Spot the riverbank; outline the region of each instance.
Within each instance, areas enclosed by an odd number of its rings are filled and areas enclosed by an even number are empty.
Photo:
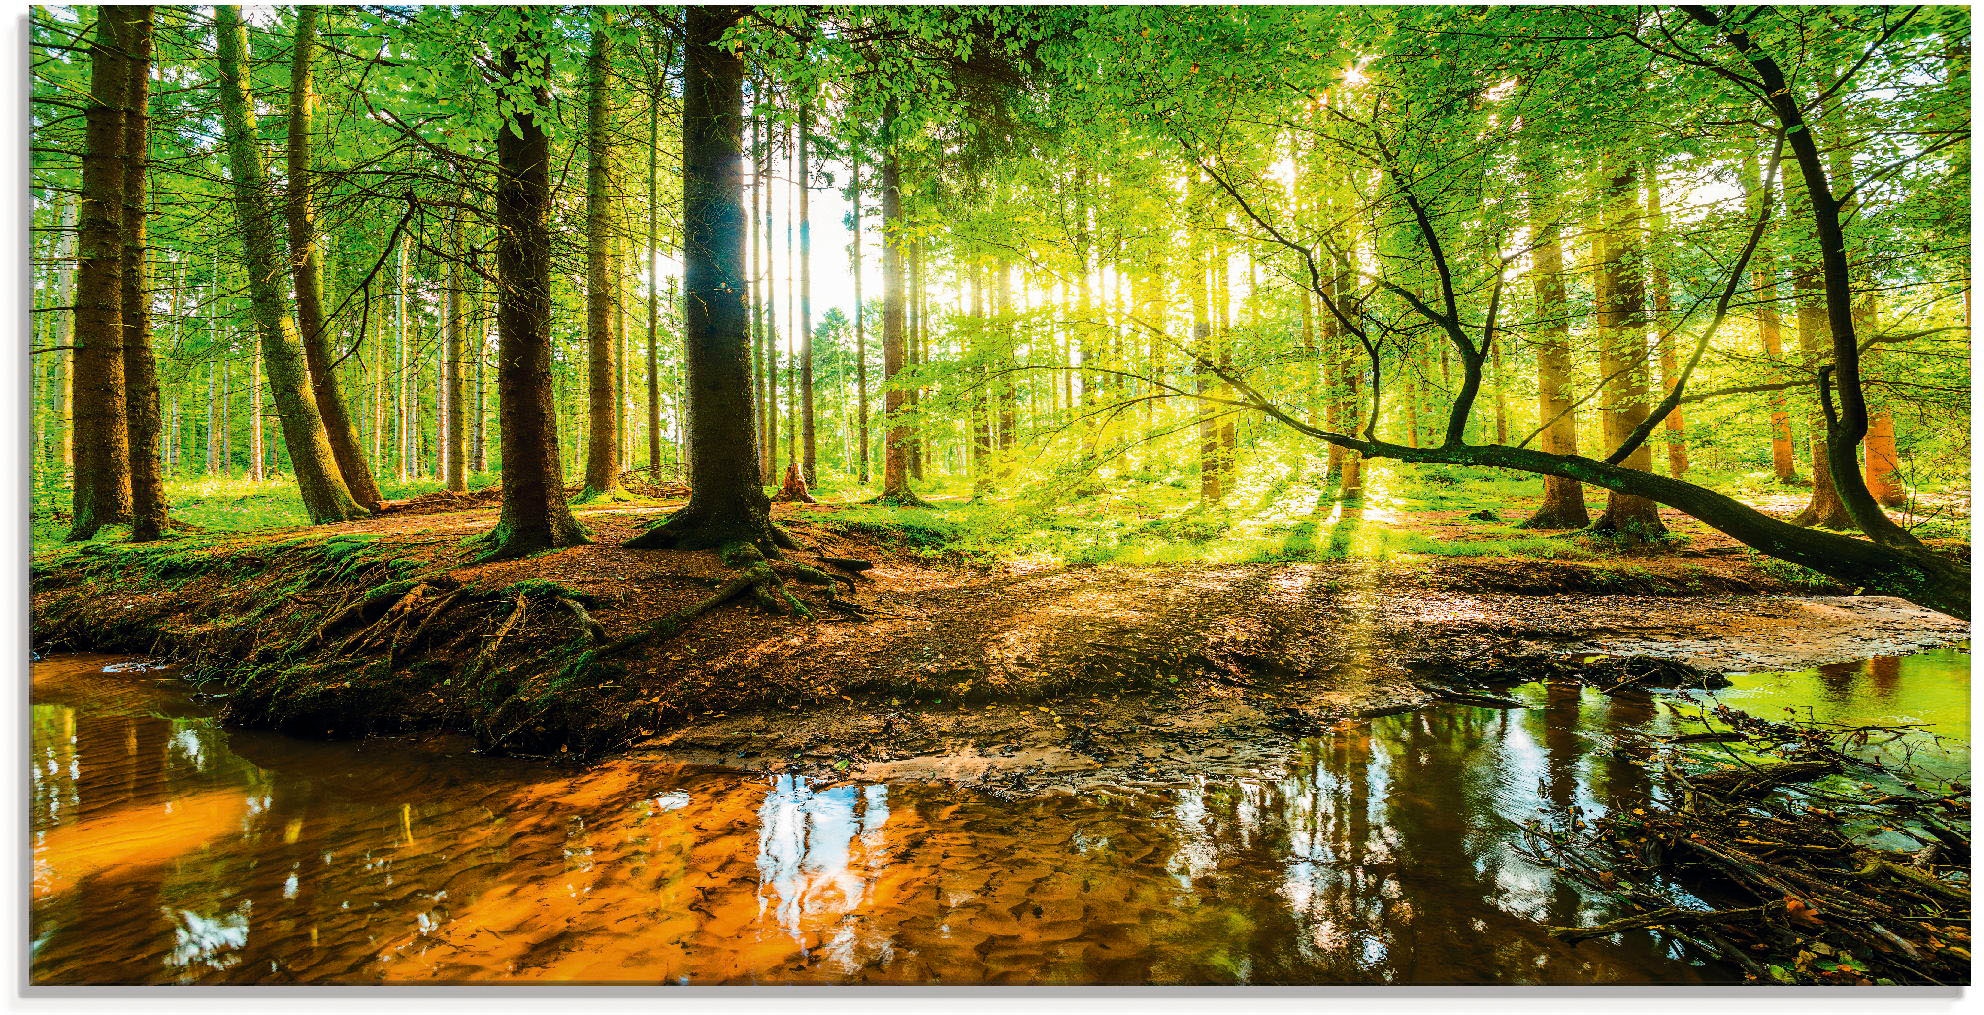
[[[1530,656],[1667,656],[1707,670],[1782,669],[1914,651],[1967,637],[1964,624],[1890,599],[1830,594],[1713,543],[1652,555],[1590,560],[1477,558],[1053,568],[948,555],[912,530],[892,529],[860,511],[781,504],[777,517],[805,548],[789,554],[788,588],[811,616],[775,615],[744,599],[721,605],[666,633],[654,626],[709,597],[730,575],[713,554],[627,550],[619,545],[667,505],[585,511],[596,542],[520,561],[477,565],[473,539],[493,522],[492,507],[440,503],[346,525],[250,534],[196,535],[149,546],[92,543],[35,558],[31,628],[37,650],[134,652],[174,660],[202,692],[222,696],[225,722],[331,739],[436,729],[472,734],[484,751],[588,758],[638,746],[731,765],[882,776],[902,769],[989,782],[1016,770],[1105,769],[1162,762],[1134,732],[1160,730],[1184,747],[1213,731],[1276,738],[1428,703],[1484,662]]]

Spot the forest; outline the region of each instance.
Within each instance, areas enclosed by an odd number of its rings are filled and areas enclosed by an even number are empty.
[[[1027,778],[1118,784],[1314,737],[1430,707],[1505,723],[1533,685],[1608,695],[1729,686],[1723,675],[1900,659],[1967,640],[1970,605],[1970,12],[1945,6],[293,6],[36,6],[30,20],[28,438],[34,648],[147,658],[171,666],[226,725],[318,739],[463,735],[478,753],[594,763],[638,749],[783,779],[926,778],[1013,793]],[[1582,889],[1629,899],[1596,927],[1537,938],[1557,958],[1660,927],[1665,957],[1547,968],[1568,981],[1680,982],[1682,966],[1765,982],[1951,982],[1968,927],[1968,794],[1962,785],[1919,799],[1897,790],[1868,803],[1935,856],[1872,860],[1856,832],[1787,810],[1773,850],[1693,861],[1754,895],[1684,916],[1638,846],[1657,822],[1535,830]],[[1913,779],[1857,750],[1921,730],[1891,713],[1785,727],[1717,707],[1654,738],[1665,751],[1743,744],[1763,783],[1694,771],[1695,804],[1660,835],[1757,835],[1735,801],[1837,778]],[[1262,950],[1247,968],[1268,979],[1314,983],[1321,963]],[[684,978],[813,975],[682,962]],[[1149,981],[1172,974],[1096,965],[1076,979]],[[1823,933],[1772,908],[1805,904],[1835,914]],[[1249,978],[1217,963],[1177,974],[1188,982]]]

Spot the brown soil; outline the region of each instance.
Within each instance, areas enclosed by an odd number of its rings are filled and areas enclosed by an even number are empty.
[[[836,596],[859,612],[832,609],[819,587],[788,582],[815,617],[775,616],[742,597],[608,659],[597,651],[705,598],[732,574],[711,554],[626,549],[620,545],[668,505],[578,508],[596,542],[519,561],[475,565],[467,538],[489,529],[493,508],[450,509],[431,500],[412,510],[333,527],[188,541],[170,566],[113,549],[37,561],[32,600],[37,649],[145,651],[187,660],[195,677],[229,694],[229,719],[306,735],[352,736],[428,727],[470,730],[490,749],[593,755],[638,745],[683,760],[872,778],[918,774],[994,784],[1011,776],[1162,771],[1169,753],[1237,749],[1432,700],[1420,684],[1479,660],[1529,652],[1659,655],[1721,670],[1793,668],[1911,650],[1968,637],[1964,624],[1891,599],[1810,595],[1810,586],[1788,586],[1720,545],[1618,561],[1459,560],[1044,570],[940,561],[835,521],[831,505],[778,505],[775,515],[805,547],[786,558],[838,575]],[[312,553],[336,537],[364,539],[366,566],[325,564]],[[874,562],[854,576],[817,561],[820,555]]]

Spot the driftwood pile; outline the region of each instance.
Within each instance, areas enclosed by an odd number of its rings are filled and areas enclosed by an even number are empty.
[[[1956,985],[1970,982],[1970,834],[1968,785],[1938,782],[1891,747],[1926,735],[1907,726],[1845,726],[1807,722],[1771,722],[1719,705],[1689,717],[1706,727],[1700,732],[1625,746],[1615,755],[1647,768],[1652,784],[1665,789],[1644,805],[1591,817],[1575,809],[1529,825],[1526,853],[1598,895],[1611,898],[1632,915],[1587,927],[1556,928],[1552,933],[1574,942],[1641,928],[1656,929],[1705,955],[1740,967],[1751,981],[1764,983]]]

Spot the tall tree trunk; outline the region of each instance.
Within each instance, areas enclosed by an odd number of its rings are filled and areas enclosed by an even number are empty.
[[[880,174],[883,239],[882,249],[883,299],[882,345],[883,349],[883,490],[878,499],[885,503],[918,504],[922,501],[910,487],[913,449],[911,429],[903,422],[910,400],[897,378],[907,359],[903,249],[908,242],[903,216],[900,173],[893,136],[884,142]],[[894,130],[895,110],[892,102],[884,120],[887,129]]]
[[[994,311],[998,319],[1000,330],[998,341],[999,363],[1002,370],[999,397],[999,417],[997,447],[1002,452],[1012,449],[1016,439],[1018,418],[1016,376],[1017,325],[1013,315],[1012,284],[1013,269],[1008,256],[1002,253],[997,263],[995,293],[997,304]]]
[[[1752,284],[1756,292],[1757,318],[1760,343],[1770,364],[1769,381],[1778,382],[1783,379],[1783,355],[1778,297],[1777,260],[1769,238],[1760,241],[1752,260]],[[1768,395],[1773,473],[1780,484],[1797,481],[1795,447],[1784,392],[1772,391]],[[1751,216],[1758,215],[1773,202],[1773,192],[1761,182],[1754,150],[1746,147],[1741,160],[1741,172]]]
[[[166,530],[168,506],[164,487],[161,454],[160,397],[153,349],[147,273],[146,205],[148,163],[148,101],[153,42],[153,7],[137,6],[127,9],[127,87],[123,125],[125,160],[122,221],[124,240],[120,304],[122,316],[129,466],[131,473],[132,519],[131,542],[160,539]]]
[[[489,317],[485,306],[478,311],[475,335],[473,370],[474,404],[472,423],[470,471],[480,473],[487,471],[486,396],[486,383],[485,362],[488,353]]]
[[[661,435],[658,351],[658,340],[661,281],[658,187],[659,126],[661,119],[660,101],[666,76],[666,61],[655,79],[651,82],[647,176],[647,230],[648,272],[647,327],[646,339],[648,450],[647,468],[651,480],[659,480]]]
[[[1538,324],[1531,339],[1536,354],[1538,378],[1539,447],[1548,454],[1577,455],[1578,451],[1575,404],[1571,391],[1573,375],[1567,290],[1552,168],[1537,155],[1525,167],[1530,228],[1533,239],[1531,282]],[[1543,502],[1520,527],[1541,530],[1584,528],[1591,523],[1582,485],[1573,479],[1545,474]]]
[[[288,194],[285,212],[296,296],[297,322],[311,385],[339,472],[354,500],[369,510],[378,511],[384,503],[335,375],[324,308],[322,252],[316,236],[312,135],[318,100],[314,90],[314,64],[322,7],[299,6],[292,55],[286,160]]]
[[[467,493],[467,444],[465,430],[464,379],[465,331],[469,325],[464,303],[466,252],[462,217],[457,214],[450,218],[448,230],[451,251],[445,300],[440,400],[442,415],[440,430],[441,458],[444,487],[449,493]]]
[[[1806,103],[1795,95],[1780,66],[1740,27],[1732,27],[1707,6],[1685,7],[1686,15],[1722,33],[1729,44],[1750,66],[1791,150],[1803,184],[1803,209],[1808,214],[1816,237],[1827,324],[1832,346],[1832,362],[1822,377],[1822,401],[1828,393],[1836,404],[1826,408],[1828,466],[1844,510],[1867,536],[1876,543],[1919,547],[1920,541],[1888,517],[1865,484],[1856,454],[1870,424],[1861,376],[1858,331],[1854,319],[1850,268],[1842,226],[1840,198],[1836,197],[1810,123],[1805,120]]]
[[[776,262],[773,205],[775,141],[767,123],[764,137],[763,169],[760,176],[759,195],[763,203],[762,226],[762,298],[760,313],[764,327],[765,359],[764,385],[762,391],[764,438],[762,453],[766,486],[778,483],[780,334],[777,292],[774,280]]]
[[[1617,447],[1645,420],[1648,410],[1648,352],[1646,340],[1647,318],[1635,166],[1630,159],[1612,153],[1605,158],[1606,187],[1602,199],[1604,220],[1598,238],[1597,301],[1601,377],[1608,378],[1601,399],[1604,438],[1608,447]],[[1613,533],[1638,542],[1666,534],[1656,502],[1642,496],[1611,490],[1604,514],[1592,525],[1595,531]],[[1651,449],[1643,442],[1625,461],[1625,467],[1651,472]]]
[[[1657,248],[1649,254],[1649,283],[1652,289],[1653,319],[1664,395],[1671,393],[1678,380],[1678,360],[1673,326],[1670,281],[1665,260]],[[1682,479],[1688,468],[1685,422],[1682,410],[1678,406],[1669,411],[1664,421],[1669,475]],[[1656,160],[1648,159],[1645,184],[1651,242],[1656,248],[1666,240],[1666,221],[1662,205]]]
[[[611,110],[609,93],[612,52],[610,37],[610,8],[596,7],[587,75],[588,110],[586,144],[588,161],[586,195],[588,379],[588,426],[585,483],[578,501],[621,497],[617,394],[618,351],[613,330],[620,303],[620,267],[616,260],[618,221],[612,163]]]
[[[752,421],[752,387],[743,236],[746,227],[742,176],[743,60],[740,54],[716,43],[745,14],[747,8],[699,6],[688,8],[682,121],[684,298],[690,500],[683,508],[626,544],[638,548],[724,548],[745,543],[768,555],[786,541],[770,522],[770,503],[759,480],[757,436]]]
[[[908,452],[909,475],[912,480],[922,482],[928,445],[922,434],[919,410],[921,392],[917,368],[921,365],[927,306],[924,299],[923,274],[923,243],[920,237],[905,240],[908,248],[907,269],[908,288],[904,363],[911,369],[911,379],[904,394],[910,420],[916,420],[916,425],[903,425]],[[898,164],[898,184],[900,184],[900,168]]]
[[[1892,413],[1885,406],[1871,411],[1864,442],[1865,484],[1876,503],[1884,507],[1901,507],[1908,503],[1908,495],[1901,476]],[[1856,251],[1857,258],[1849,275],[1863,294],[1853,303],[1853,318],[1857,332],[1870,334],[1877,328],[1878,302],[1875,287],[1869,278],[1864,252]],[[1850,193],[1855,190],[1851,152],[1843,146],[1836,145],[1827,153],[1832,184]],[[1856,194],[1841,202],[1840,213],[1850,219],[1859,211],[1860,200]],[[1870,350],[1867,365],[1873,365],[1875,353]]]
[[[968,358],[971,364],[970,379],[972,390],[970,405],[971,440],[970,469],[975,497],[982,497],[990,490],[990,460],[993,443],[992,406],[987,396],[989,380],[984,366],[987,338],[986,266],[981,259],[974,259],[970,284]]]
[[[1810,456],[1813,478],[1812,495],[1805,508],[1792,519],[1793,524],[1839,530],[1852,530],[1855,525],[1842,500],[1835,480],[1826,422],[1819,408],[1812,407]],[[1799,346],[1808,370],[1816,371],[1829,352],[1824,288],[1820,272],[1814,265],[1797,266],[1792,272]]]
[[[408,314],[410,281],[408,259],[411,236],[402,239],[398,253],[398,268],[396,364],[392,379],[393,403],[395,476],[404,485],[411,477],[412,447],[409,425],[411,419],[408,377],[408,351],[411,337]]]
[[[350,494],[337,467],[310,384],[300,340],[278,280],[285,274],[267,177],[258,142],[247,68],[248,37],[238,6],[216,7],[216,26],[221,69],[220,92],[229,161],[249,283],[250,304],[260,335],[260,344],[290,461],[306,511],[314,524],[341,521],[366,515]]]
[[[871,461],[865,325],[865,307],[862,289],[864,271],[862,229],[863,220],[860,153],[857,147],[851,155],[851,181],[850,191],[852,238],[851,252],[853,279],[857,422],[859,435],[858,446],[858,482],[865,486],[870,480],[870,465]]]
[[[803,476],[809,487],[817,484],[817,466],[812,314],[809,134],[811,125],[809,105],[801,104],[798,126],[798,217],[800,270],[799,275],[800,326],[799,355],[800,420]]]
[[[251,344],[249,378],[246,392],[248,429],[249,433],[248,476],[251,481],[260,482],[265,479],[265,458],[263,402],[262,357],[259,344]]]
[[[73,430],[71,389],[73,360],[78,331],[76,263],[80,248],[78,231],[78,200],[65,194],[61,200],[61,223],[63,230],[57,241],[59,263],[56,270],[57,305],[70,308],[58,313],[66,326],[55,344],[62,347],[50,353],[52,378],[51,414],[56,431],[52,475],[57,484],[69,479],[72,466]]]
[[[90,48],[91,76],[83,162],[73,390],[74,471],[70,541],[90,540],[102,525],[126,521],[131,511],[130,467],[124,368],[123,267],[125,237],[122,225],[125,197],[124,106],[127,101],[131,61],[126,57],[132,8],[98,7],[98,23]]]
[[[548,217],[551,201],[549,140],[538,118],[550,102],[545,84],[526,81],[520,46],[545,46],[542,32],[527,29],[502,52],[499,69],[506,83],[527,91],[531,102],[506,120],[497,136],[498,173],[496,190],[499,347],[497,373],[501,451],[502,510],[485,556],[491,559],[522,557],[547,549],[587,543],[588,535],[572,514],[565,497],[551,374],[551,265]]]
[[[767,336],[766,318],[765,238],[768,228],[760,229],[760,223],[766,216],[763,206],[767,185],[767,151],[763,116],[749,116],[751,138],[748,153],[752,169],[749,197],[750,204],[747,237],[749,256],[749,302],[747,310],[753,353],[753,387],[752,408],[755,432],[760,436],[759,467],[761,483],[768,486],[773,482],[772,448],[765,436],[768,432],[768,362],[771,352]],[[762,82],[754,80],[751,87],[754,104],[762,97]]]
[[[1214,325],[1211,312],[1213,259],[1210,252],[1200,252],[1193,258],[1197,276],[1189,285],[1193,322],[1193,385],[1195,393],[1201,396],[1209,395],[1215,388],[1211,366],[1215,354],[1211,348]],[[1200,486],[1200,504],[1202,508],[1217,507],[1224,499],[1224,475],[1220,465],[1220,424],[1218,418],[1202,407],[1197,427]]]

